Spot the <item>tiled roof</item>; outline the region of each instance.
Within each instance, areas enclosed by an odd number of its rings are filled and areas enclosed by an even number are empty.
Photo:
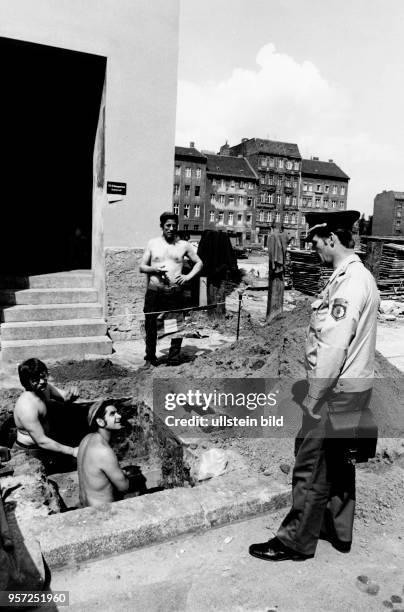
[[[234,154],[239,154],[250,155],[258,153],[262,153],[298,159],[302,159],[297,144],[270,140],[265,139],[253,138],[232,147],[229,150]]]
[[[192,147],[184,147],[176,146],[175,149],[175,156],[187,156],[205,159],[205,156],[199,151],[196,148]]]
[[[257,179],[258,177],[246,159],[239,157],[215,155],[207,154],[207,173],[218,175],[223,175],[236,178]]]
[[[345,173],[333,162],[328,162],[316,160],[310,160],[302,159],[302,175],[315,175],[327,177],[332,178],[337,178],[342,179],[349,180],[350,177]]]

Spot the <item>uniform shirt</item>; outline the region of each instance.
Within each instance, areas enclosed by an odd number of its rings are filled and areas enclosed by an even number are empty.
[[[309,396],[315,399],[320,399],[326,391],[333,387],[338,391],[363,391],[372,387],[374,368],[374,359],[376,339],[376,322],[380,298],[373,275],[364,267],[356,253],[347,257],[334,271],[327,284],[317,299],[312,305],[313,310],[307,334],[305,357],[307,374],[309,382]]]

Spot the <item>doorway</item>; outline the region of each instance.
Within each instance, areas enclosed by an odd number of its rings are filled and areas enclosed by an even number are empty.
[[[0,168],[0,273],[25,275],[91,268],[93,153],[106,67],[105,57],[4,38],[0,38],[0,75],[2,86],[0,103],[1,141]]]

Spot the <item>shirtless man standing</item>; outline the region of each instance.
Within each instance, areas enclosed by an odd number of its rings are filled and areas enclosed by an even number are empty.
[[[182,286],[198,274],[201,270],[203,265],[201,260],[192,247],[188,242],[179,238],[177,234],[178,226],[178,216],[171,212],[164,212],[160,217],[160,225],[162,229],[162,236],[150,240],[145,250],[140,267],[140,271],[148,275],[148,284],[145,299],[144,310],[145,316],[146,348],[146,365],[157,365],[156,353],[157,331],[157,314],[146,314],[167,311],[180,311],[183,304],[183,295]],[[172,365],[178,364],[182,338],[172,338],[167,364]],[[181,274],[185,256],[195,265],[187,275]]]
[[[17,430],[17,438],[12,449],[12,454],[25,453],[32,457],[36,457],[46,464],[47,450],[77,457],[77,449],[57,442],[48,436],[49,426],[47,415],[47,405],[52,399],[61,402],[72,402],[79,396],[76,386],[63,393],[48,382],[48,371],[46,365],[38,359],[32,358],[25,361],[18,366],[18,370],[20,381],[25,390],[18,399],[14,409],[14,419]]]
[[[91,432],[80,443],[77,460],[80,496],[81,506],[95,506],[119,500],[129,487],[129,480],[120,467],[116,456],[110,445],[111,436],[122,428],[121,421],[121,416],[115,406],[107,400],[94,402],[89,411],[88,422]]]

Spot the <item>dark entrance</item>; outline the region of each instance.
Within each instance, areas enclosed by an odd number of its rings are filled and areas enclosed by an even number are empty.
[[[0,163],[0,273],[34,274],[91,267],[92,201],[93,150],[106,67],[106,58],[98,56],[8,39],[0,37],[0,79],[2,90],[0,101],[1,146]]]

